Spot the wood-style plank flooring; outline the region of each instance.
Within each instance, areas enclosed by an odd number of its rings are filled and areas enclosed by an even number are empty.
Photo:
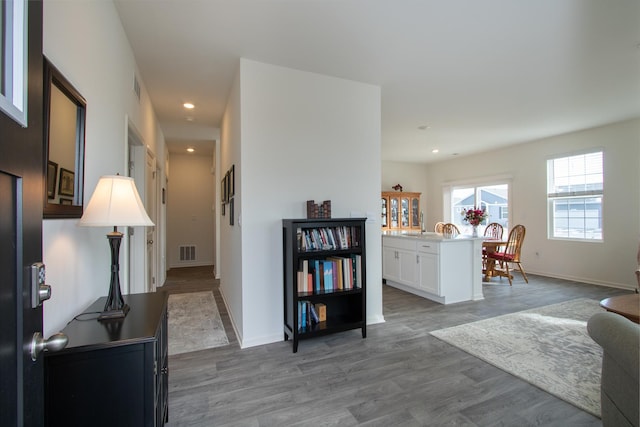
[[[171,270],[163,290],[170,292],[212,290],[231,342],[228,346],[171,356],[169,362],[169,427],[186,426],[538,426],[602,426],[599,419],[549,394],[430,335],[429,331],[582,297],[598,300],[631,292],[622,290],[530,275],[527,285],[517,273],[512,288],[505,279],[484,285],[485,300],[444,306],[385,285],[382,290],[385,323],[367,326],[367,338],[362,340],[360,330],[300,341],[298,353],[293,354],[291,340],[240,350],[210,266]]]

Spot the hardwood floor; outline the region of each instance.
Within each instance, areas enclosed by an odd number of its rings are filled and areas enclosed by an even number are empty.
[[[484,285],[485,300],[444,306],[387,286],[383,286],[383,304],[386,323],[368,326],[366,339],[356,330],[300,342],[298,353],[293,354],[291,341],[281,342],[241,350],[234,335],[230,346],[171,356],[169,362],[169,427],[186,426],[443,426],[602,426],[599,419],[430,335],[429,331],[522,310],[583,297],[599,300],[607,297],[631,293],[627,291],[531,275],[527,284],[517,275],[511,288],[506,280]],[[231,342],[233,333],[219,290],[219,283],[200,271],[170,272],[165,291],[212,289]]]

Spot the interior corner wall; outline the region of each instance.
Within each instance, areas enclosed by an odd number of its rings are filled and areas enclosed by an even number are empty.
[[[171,153],[170,158],[172,174],[166,194],[167,212],[167,255],[170,268],[214,265],[214,178],[212,174],[212,157],[208,155],[178,154]],[[195,246],[195,259],[180,259],[180,246]]]
[[[241,143],[241,122],[240,77],[239,72],[235,75],[223,117],[220,132],[220,144],[216,169],[216,178],[219,186],[228,169],[235,164],[235,183],[237,196],[234,197],[234,218],[235,225],[230,225],[230,219],[229,205],[225,205],[225,215],[221,215],[222,209],[220,205],[220,191],[216,201],[217,210],[216,219],[219,224],[217,236],[219,240],[218,253],[219,263],[216,267],[216,272],[220,278],[220,290],[231,319],[238,341],[242,344],[244,328],[243,315],[245,309],[243,302],[241,237],[239,220],[241,185],[241,167],[240,163]]]
[[[61,72],[86,100],[87,108],[85,133],[84,202],[88,202],[100,176],[118,173],[126,176],[127,128],[127,116],[160,162],[164,161],[164,138],[159,133],[156,118],[143,82],[141,81],[141,101],[136,100],[133,90],[133,77],[137,69],[133,54],[113,2],[67,2],[45,1],[43,5],[43,53]],[[96,299],[107,294],[110,280],[110,251],[106,235],[109,228],[78,228],[76,219],[43,220],[43,259],[47,269],[47,281],[52,287],[52,298],[44,304],[44,335],[48,336],[61,329],[76,315],[81,312]],[[128,279],[121,276],[124,293]],[[121,245],[127,246],[126,238]],[[121,263],[125,255],[121,252]]]
[[[522,260],[526,272],[589,283],[632,289],[637,286],[633,272],[637,267],[636,255],[640,236],[640,198],[638,190],[640,179],[640,118],[586,130],[560,135],[448,161],[427,165],[428,179],[427,203],[430,218],[443,215],[443,188],[462,180],[472,181],[491,176],[511,176],[510,224],[522,224],[526,226],[526,236],[522,249]],[[551,239],[547,239],[547,172],[546,163],[548,159],[600,148],[604,151],[603,242],[589,242]]]
[[[282,218],[306,218],[306,201],[312,199],[316,201],[332,200],[332,217],[370,216],[372,221],[367,223],[367,323],[384,322],[382,310],[382,284],[379,209],[381,173],[381,91],[377,86],[240,59],[241,132],[241,161],[236,166],[236,212],[239,224],[233,227],[232,242],[241,239],[241,273],[242,299],[242,346],[247,347],[283,340]],[[223,241],[221,250],[228,250]]]

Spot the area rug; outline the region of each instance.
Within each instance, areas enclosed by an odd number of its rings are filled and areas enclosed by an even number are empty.
[[[204,349],[228,345],[229,343],[214,297],[212,292],[193,292],[195,293],[171,294],[168,300],[168,339],[169,355],[191,352]]]
[[[586,329],[586,322],[593,314],[604,311],[599,305],[598,301],[587,299],[579,299],[519,312],[435,331],[431,334],[442,340],[507,372],[524,380],[561,399],[566,401],[595,416],[600,417],[600,385],[602,354],[602,348],[590,338]]]

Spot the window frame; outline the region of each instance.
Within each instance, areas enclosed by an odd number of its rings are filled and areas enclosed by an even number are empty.
[[[28,53],[28,0],[1,0],[0,5],[0,16],[2,20],[0,40],[0,79],[3,79],[0,83],[0,110],[24,127],[27,127]]]
[[[443,188],[443,207],[445,211],[443,217],[445,222],[451,222],[459,225],[463,234],[471,228],[462,222],[459,215],[454,217],[452,196],[454,191],[463,188],[473,188],[474,200],[476,204],[480,188],[507,185],[507,198],[508,202],[506,210],[506,219],[502,211],[505,209],[500,209],[500,216],[506,220],[505,232],[507,232],[511,222],[511,207],[509,204],[512,199],[512,192],[513,178],[509,175],[500,175],[469,180],[450,182]],[[481,235],[488,222],[481,225],[478,231]],[[496,218],[491,219],[496,221]]]
[[[547,169],[547,239],[552,240],[562,240],[567,241],[600,243],[604,241],[603,221],[605,161],[605,150],[601,146],[590,149],[556,155],[548,158],[546,163]],[[560,192],[556,191],[557,187],[554,174],[555,161],[566,159],[571,163],[570,159],[582,157],[582,162],[589,154],[600,154],[601,158],[600,171],[601,180],[599,189],[586,189],[575,191]],[[599,199],[598,216],[589,216],[585,206],[582,216],[575,218],[583,221],[582,232],[583,237],[571,236],[571,230],[569,226],[572,217],[567,213],[567,236],[556,235],[556,224],[560,218],[557,217],[555,207],[557,202],[566,202],[568,212],[571,204],[579,201],[584,205],[588,204],[591,199]],[[586,223],[590,218],[599,222],[599,238],[587,237],[590,233]],[[586,170],[580,175],[567,174],[567,178],[579,176],[586,177],[593,174]],[[585,187],[588,185],[585,178]]]

